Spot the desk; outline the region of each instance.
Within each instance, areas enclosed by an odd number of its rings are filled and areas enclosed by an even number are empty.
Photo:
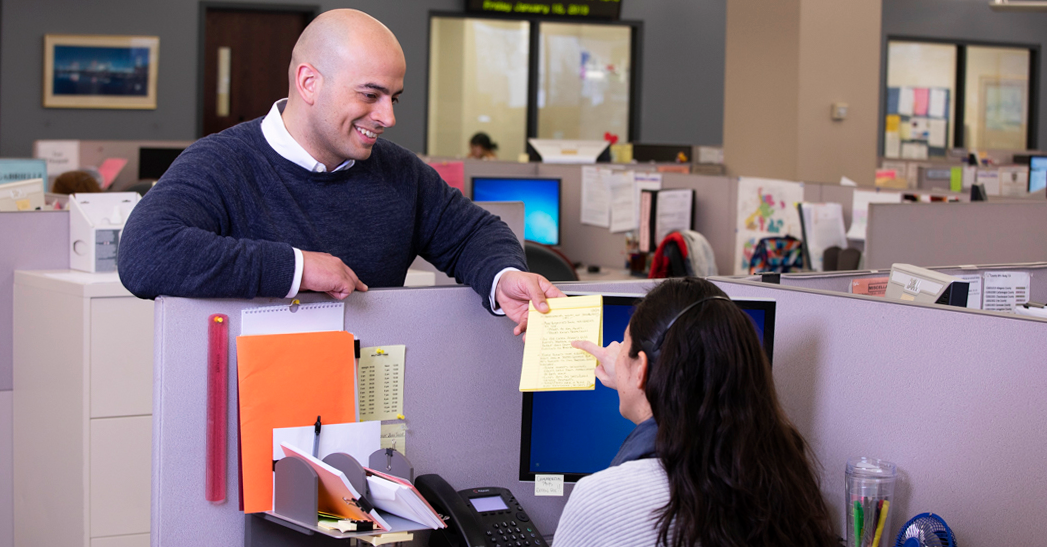
[[[152,426],[153,332],[153,301],[136,299],[121,285],[116,274],[67,271],[16,271],[14,287],[14,448],[14,536],[16,545],[78,545],[94,547],[145,547],[149,545]]]

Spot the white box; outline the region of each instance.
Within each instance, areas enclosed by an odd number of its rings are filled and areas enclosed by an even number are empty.
[[[119,240],[125,223],[131,211],[140,199],[140,195],[135,192],[97,193],[73,194],[69,199],[70,222],[70,268],[90,272],[109,272],[116,271]]]

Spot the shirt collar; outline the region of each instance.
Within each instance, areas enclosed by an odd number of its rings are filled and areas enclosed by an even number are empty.
[[[320,173],[327,172],[326,166],[311,156],[288,132],[282,118],[282,113],[287,102],[286,97],[275,102],[270,110],[263,120],[261,126],[263,135],[270,146],[282,157],[309,171]],[[346,170],[354,165],[354,160],[350,159],[338,165],[332,172]]]

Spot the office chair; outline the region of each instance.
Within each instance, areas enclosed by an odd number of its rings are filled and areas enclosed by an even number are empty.
[[[544,276],[550,281],[578,281],[578,276],[571,262],[559,251],[551,247],[533,241],[527,240],[524,246],[526,259],[529,271]]]

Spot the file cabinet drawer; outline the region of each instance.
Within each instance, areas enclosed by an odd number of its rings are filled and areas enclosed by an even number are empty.
[[[151,437],[152,416],[137,417],[94,419],[90,421],[90,537],[150,533]]]
[[[135,535],[117,536],[113,537],[95,538],[91,538],[91,547],[150,547],[150,534],[137,534]]]
[[[90,405],[92,418],[144,415],[152,413],[153,335],[153,302],[134,298],[95,298],[90,301],[91,326],[90,339],[90,378],[91,398]]]

